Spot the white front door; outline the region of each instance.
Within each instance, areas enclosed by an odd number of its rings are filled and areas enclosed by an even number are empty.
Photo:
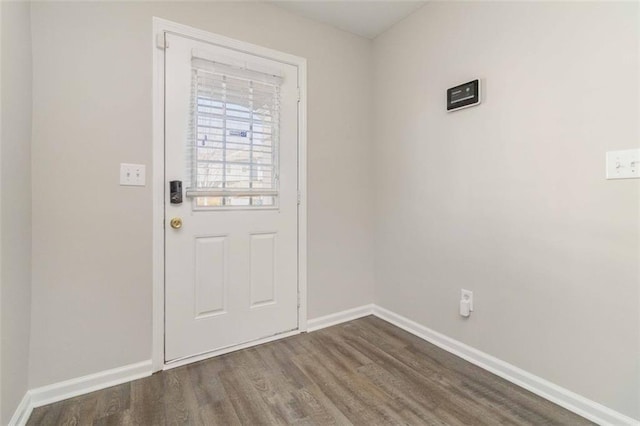
[[[295,66],[172,34],[166,32],[165,76],[165,358],[167,362],[215,351],[297,329],[298,325],[298,185],[298,70]],[[182,182],[182,203],[172,203],[171,181]]]

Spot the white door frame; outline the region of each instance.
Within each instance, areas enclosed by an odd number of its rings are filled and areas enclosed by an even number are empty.
[[[298,187],[300,198],[298,209],[298,295],[299,299],[298,318],[298,330],[275,336],[276,339],[307,330],[307,168],[306,89],[306,59],[212,33],[159,18],[154,17],[152,37],[153,49],[153,174],[152,181],[153,203],[153,262],[153,305],[152,368],[154,372],[202,359],[274,339],[273,337],[192,358],[180,363],[165,364],[164,358],[165,330],[165,237],[164,233],[165,219],[165,195],[164,106],[164,33],[168,32],[203,41],[219,46],[293,65],[298,68],[298,82],[300,100],[298,106]]]

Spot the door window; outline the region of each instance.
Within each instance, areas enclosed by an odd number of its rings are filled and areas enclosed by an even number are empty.
[[[192,61],[192,79],[191,134],[188,139],[187,154],[190,181],[187,185],[187,196],[194,197],[194,206],[199,209],[237,207],[277,207],[278,197],[278,136],[280,89],[282,81],[280,77],[194,57]]]

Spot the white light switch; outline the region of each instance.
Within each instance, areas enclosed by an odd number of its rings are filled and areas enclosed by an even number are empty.
[[[619,179],[640,178],[640,149],[633,149],[629,150],[611,151],[606,153],[606,179]]]
[[[145,165],[137,164],[131,164],[121,163],[120,168],[120,185],[129,186],[145,186]]]

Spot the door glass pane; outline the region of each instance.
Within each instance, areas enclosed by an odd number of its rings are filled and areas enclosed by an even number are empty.
[[[227,206],[268,207],[277,205],[278,177],[278,130],[280,91],[280,82],[265,82],[250,78],[244,73],[233,74],[228,66],[222,67],[223,72],[216,72],[216,67],[204,69],[192,66],[192,134],[189,139],[188,152],[189,189],[208,192],[195,198],[196,207],[221,208]]]

